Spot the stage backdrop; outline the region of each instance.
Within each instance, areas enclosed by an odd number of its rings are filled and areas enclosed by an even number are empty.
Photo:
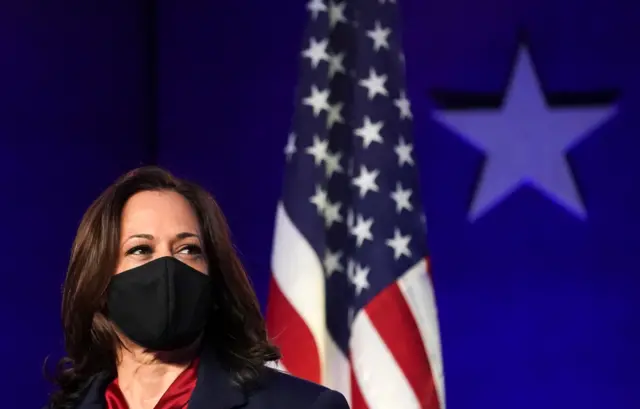
[[[449,0],[404,0],[406,57],[416,130],[416,154],[420,163],[436,292],[439,302],[448,408],[640,408],[639,289],[640,167],[637,162],[640,148],[640,49],[639,2],[593,0]],[[62,352],[59,319],[60,289],[75,229],[85,208],[117,175],[140,164],[159,163],[180,175],[198,180],[216,195],[228,217],[236,242],[263,303],[266,298],[275,207],[282,177],[283,149],[289,128],[305,12],[302,1],[126,1],[90,2],[74,0],[61,5],[53,2],[16,1],[0,4],[0,152],[3,283],[0,287],[0,348],[3,358],[3,407],[30,408],[44,404],[48,388],[40,373],[46,355],[58,358]],[[522,175],[532,175],[529,186],[518,185]],[[568,151],[568,168],[561,166],[564,151]],[[540,105],[546,99],[553,110]]]

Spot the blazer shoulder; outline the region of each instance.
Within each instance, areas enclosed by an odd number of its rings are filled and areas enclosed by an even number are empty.
[[[268,368],[261,392],[270,395],[280,403],[274,407],[282,407],[286,408],[290,407],[310,409],[349,409],[347,402],[342,394],[326,387],[280,371],[272,368]]]

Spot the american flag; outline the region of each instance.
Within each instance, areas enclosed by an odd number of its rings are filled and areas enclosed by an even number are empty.
[[[412,152],[412,116],[405,89],[404,63],[399,32],[399,11],[394,0],[330,1],[312,0],[307,5],[311,20],[304,39],[302,66],[292,133],[285,148],[287,165],[282,199],[278,205],[272,264],[273,273],[267,310],[268,332],[282,351],[281,369],[340,391],[348,398],[352,409],[429,409],[444,408],[444,383],[436,307],[428,267],[425,223],[418,192],[418,172]]]

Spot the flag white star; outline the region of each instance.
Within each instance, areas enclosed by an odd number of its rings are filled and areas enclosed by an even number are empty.
[[[330,1],[328,15],[329,13],[329,23],[331,30],[339,23],[347,23],[347,20],[344,14],[346,3],[337,3],[333,1]]]
[[[394,105],[399,109],[400,119],[406,119],[404,118],[410,119],[412,118],[412,114],[410,105],[410,101],[407,99],[405,91],[401,90],[399,94],[399,98],[394,100]]]
[[[335,272],[342,272],[344,268],[340,262],[342,255],[342,251],[333,252],[326,248],[323,263],[326,275],[329,277]]]
[[[377,74],[373,68],[370,68],[369,77],[365,79],[359,81],[359,85],[360,85],[367,89],[369,99],[373,99],[376,95],[380,95],[387,96],[388,92],[385,86],[385,83],[387,79],[387,75],[384,74],[379,76]]]
[[[398,166],[402,167],[405,163],[409,165],[414,165],[414,161],[412,156],[413,144],[407,144],[402,136],[399,139],[398,145],[394,146],[394,151],[398,157]]]
[[[329,104],[329,108],[327,111],[327,129],[331,129],[335,123],[344,123],[344,119],[341,114],[341,111],[344,105],[342,102],[337,102],[334,104]]]
[[[398,260],[402,256],[411,257],[411,252],[408,247],[409,243],[411,239],[410,235],[402,236],[399,229],[395,227],[394,232],[394,237],[385,241],[386,244],[393,249],[394,253],[394,259]]]
[[[383,48],[389,49],[388,37],[391,33],[391,29],[382,27],[379,21],[376,20],[374,30],[370,30],[366,33],[368,37],[372,39],[374,43],[373,47],[375,51],[379,51],[382,47]]]
[[[294,133],[290,133],[287,143],[284,150],[286,156],[288,162],[294,154],[295,154],[297,150],[296,145],[296,136]]]
[[[333,53],[329,55],[329,61],[328,59],[329,66],[328,75],[331,80],[334,77],[336,73],[341,73],[345,74],[346,72],[343,62],[345,55],[344,53]]]
[[[314,162],[316,166],[320,165],[327,157],[328,153],[328,141],[321,139],[316,135],[314,135],[313,140],[313,145],[307,148],[306,152],[314,157]]]
[[[361,247],[365,240],[373,241],[373,236],[371,230],[373,222],[373,218],[365,219],[360,215],[356,215],[356,224],[350,229],[350,233],[356,237],[356,243],[357,247]]]
[[[401,213],[403,209],[409,211],[413,210],[412,204],[410,202],[410,198],[412,194],[412,190],[408,189],[404,190],[400,182],[397,182],[396,189],[395,191],[391,193],[391,197],[394,201],[396,205],[396,213]]]
[[[372,123],[369,117],[365,115],[363,126],[358,128],[354,131],[355,135],[361,137],[363,140],[363,144],[364,148],[368,148],[371,143],[374,142],[382,143],[383,141],[380,132],[383,125],[382,121]]]
[[[311,85],[311,95],[307,97],[303,100],[303,104],[312,107],[313,111],[315,117],[318,117],[322,111],[326,110],[327,111],[331,108],[328,102],[329,94],[329,90],[324,88],[321,92],[315,85]]]
[[[326,205],[324,209],[325,227],[329,228],[335,223],[342,222],[343,219],[340,213],[341,202],[332,203],[328,199]]]
[[[353,179],[353,184],[359,188],[359,194],[362,199],[369,191],[378,192],[379,188],[375,180],[379,174],[379,170],[375,169],[370,171],[363,165],[361,165],[360,172],[359,176]]]
[[[322,12],[327,11],[327,8],[323,1],[324,0],[310,0],[307,4],[307,8],[311,14],[313,19],[317,19],[319,12]]]
[[[328,40],[326,39],[318,42],[315,38],[310,38],[310,46],[302,52],[303,57],[310,59],[312,67],[316,69],[321,61],[328,61],[329,57],[328,52],[327,54]]]
[[[366,266],[362,266],[358,264],[355,267],[355,273],[353,274],[352,283],[355,287],[356,296],[359,296],[364,290],[368,289],[370,285],[368,281],[368,275],[370,271],[370,268]]]
[[[340,173],[344,171],[340,163],[342,157],[342,153],[338,152],[334,153],[328,152],[324,160],[326,174],[329,179],[334,173]]]
[[[310,202],[316,206],[317,211],[319,215],[323,215],[327,204],[327,192],[318,185],[316,185],[315,190],[315,194],[310,198]]]

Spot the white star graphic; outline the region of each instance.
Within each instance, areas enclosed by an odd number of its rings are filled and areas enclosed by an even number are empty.
[[[318,117],[322,111],[327,111],[331,108],[328,102],[329,94],[329,90],[324,88],[321,92],[315,85],[311,85],[311,95],[303,99],[303,104],[312,107],[313,111],[315,117]]]
[[[327,192],[318,185],[316,185],[315,190],[315,194],[310,198],[310,202],[316,206],[317,211],[318,215],[323,215],[327,204]]]
[[[367,31],[366,35],[373,40],[374,44],[373,47],[375,51],[379,51],[382,47],[383,48],[389,49],[388,37],[391,33],[391,29],[387,28],[382,28],[382,27],[379,21],[375,22],[374,30]]]
[[[294,133],[290,133],[287,143],[285,147],[284,152],[286,156],[287,161],[289,161],[293,155],[297,152],[296,143],[296,136]]]
[[[352,283],[355,287],[356,296],[359,296],[364,290],[368,289],[370,285],[368,281],[368,275],[370,271],[370,267],[358,265],[355,266],[355,273],[353,274]]]
[[[342,102],[337,102],[334,104],[330,104],[327,113],[327,129],[331,129],[335,123],[344,123],[344,119],[341,114],[341,111],[344,105]]]
[[[307,8],[311,14],[313,19],[317,19],[319,12],[323,12],[328,10],[326,6],[322,0],[310,0],[307,4]]]
[[[314,135],[313,140],[313,145],[308,148],[304,151],[314,157],[314,162],[316,166],[320,165],[326,158],[328,153],[328,141],[321,139],[316,135]]]
[[[383,126],[383,122],[379,121],[374,123],[372,123],[369,117],[365,115],[363,126],[358,128],[354,131],[355,135],[361,137],[363,140],[363,144],[364,148],[368,148],[371,143],[374,142],[382,143],[383,140],[380,134],[381,129]]]
[[[578,144],[581,140],[608,121],[617,111],[611,106],[597,107],[574,107],[552,108],[547,106],[528,52],[523,47],[520,51],[512,80],[509,86],[503,107],[498,110],[476,110],[464,112],[436,112],[435,118],[486,153],[486,161],[470,211],[469,218],[475,221],[523,185],[530,185],[545,194],[580,219],[586,218],[586,212],[573,179],[566,157],[567,152]]]
[[[396,189],[395,191],[391,193],[391,197],[394,201],[396,205],[396,213],[401,213],[403,209],[409,211],[413,210],[412,204],[410,202],[410,198],[412,194],[412,190],[408,189],[404,190],[400,182],[397,182]]]
[[[340,211],[341,203],[337,202],[338,203],[331,203],[328,199],[324,209],[325,227],[329,228],[335,223],[342,222],[342,217]]]
[[[329,21],[330,29],[332,29],[339,23],[346,23],[347,20],[344,14],[346,3],[337,3],[333,1],[330,1],[329,6]]]
[[[376,95],[380,95],[387,96],[388,92],[384,85],[387,79],[387,75],[382,75],[378,76],[373,68],[370,68],[369,77],[365,79],[359,81],[359,85],[360,85],[367,89],[368,93],[368,98],[373,99]]]
[[[328,73],[329,79],[332,79],[336,73],[341,73],[345,74],[346,72],[343,62],[345,55],[344,53],[335,53],[329,55],[329,61],[328,59],[329,66]]]
[[[405,91],[401,90],[399,93],[399,98],[394,100],[394,105],[399,109],[400,119],[412,119],[412,114],[410,105],[410,101],[407,99]]]
[[[326,39],[318,42],[315,38],[310,38],[310,46],[301,53],[306,58],[310,59],[313,68],[317,68],[321,61],[328,61],[329,57],[328,52],[327,54],[328,40]]]
[[[361,247],[365,240],[373,241],[373,236],[371,230],[373,222],[373,217],[365,220],[362,215],[357,214],[356,218],[356,222],[354,226],[350,229],[350,233],[356,237],[356,243],[357,247]]]
[[[411,256],[411,252],[408,247],[409,243],[411,239],[410,235],[402,236],[400,231],[397,227],[394,230],[394,237],[385,241],[386,244],[393,249],[394,253],[394,259],[398,260],[402,255],[409,257]]]
[[[343,153],[338,152],[334,153],[328,152],[324,160],[326,175],[329,179],[334,173],[340,173],[344,171],[340,163],[341,158]]]
[[[323,264],[326,274],[329,278],[334,272],[342,272],[344,268],[340,262],[341,257],[344,254],[340,251],[333,252],[326,248]]]
[[[359,194],[361,198],[364,198],[368,191],[378,192],[379,188],[377,184],[375,179],[379,176],[380,171],[375,169],[370,171],[363,165],[361,165],[360,172],[359,176],[353,179],[352,183],[359,188]]]
[[[402,136],[400,136],[398,145],[394,146],[394,151],[398,157],[398,166],[402,167],[405,163],[411,166],[415,164],[412,156],[413,144],[407,144]]]

